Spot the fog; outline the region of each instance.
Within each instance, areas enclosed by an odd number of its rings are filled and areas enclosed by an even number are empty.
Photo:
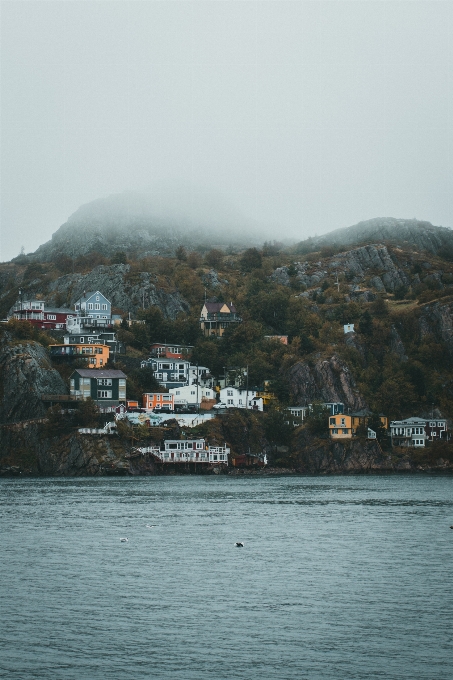
[[[42,243],[83,203],[125,191],[145,192],[156,199],[160,213],[186,214],[189,222],[212,220],[213,230],[236,224],[237,229],[261,228],[266,238],[270,229],[277,239],[289,237],[300,239],[378,216],[413,217],[452,227],[453,2],[250,2],[242,1],[172,2],[18,1],[2,3],[2,107],[1,260],[11,259],[23,246],[28,253]]]

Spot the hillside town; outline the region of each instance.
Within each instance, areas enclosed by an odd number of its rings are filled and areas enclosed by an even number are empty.
[[[111,301],[99,290],[88,291],[75,301],[73,309],[48,305],[44,299],[25,299],[21,291],[7,318],[28,323],[39,329],[63,336],[63,341],[48,346],[50,360],[57,366],[66,366],[68,373],[68,394],[42,394],[42,399],[49,408],[61,409],[62,413],[77,409],[85,402],[90,402],[105,420],[103,427],[79,427],[80,435],[117,436],[119,427],[129,427],[133,441],[135,430],[148,429],[151,438],[156,428],[165,428],[159,445],[134,445],[129,456],[145,456],[163,465],[188,464],[210,467],[265,467],[268,463],[267,452],[234,455],[228,445],[211,444],[204,438],[167,438],[164,431],[174,423],[188,431],[236,409],[258,413],[279,412],[283,424],[295,430],[318,418],[320,435],[327,436],[332,442],[365,439],[379,443],[388,440],[390,447],[420,448],[451,440],[447,420],[439,417],[424,418],[414,415],[403,420],[390,420],[385,413],[376,414],[367,408],[352,409],[341,402],[310,402],[286,404],[279,401],[270,380],[264,379],[261,385],[249,384],[249,366],[224,367],[222,375],[215,375],[213,369],[192,360],[194,346],[184,342],[168,343],[157,337],[150,345],[147,356],[135,360],[141,371],[152,376],[156,388],[152,391],[144,391],[135,398],[128,397],[128,373],[124,362],[127,357],[126,344],[118,338],[120,329],[142,322],[113,313]],[[224,303],[205,301],[200,311],[199,325],[202,335],[221,343],[227,329],[243,322],[233,302]],[[265,335],[263,341],[288,346],[288,335]],[[344,323],[343,335],[353,343],[355,324]]]

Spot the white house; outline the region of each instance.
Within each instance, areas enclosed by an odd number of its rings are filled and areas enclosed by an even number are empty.
[[[412,417],[405,420],[393,421],[390,424],[390,431],[392,442],[392,446],[421,447],[425,447],[425,441],[426,437],[425,428],[426,420],[421,418]]]
[[[179,403],[187,403],[188,406],[195,406],[201,403],[202,398],[212,400],[216,398],[215,390],[198,385],[192,385],[188,385],[169,389],[169,393],[174,395],[175,406]]]
[[[211,374],[209,368],[203,366],[189,365],[189,384],[194,385],[198,384],[200,386],[213,388],[214,384],[214,378]]]
[[[345,324],[344,327],[344,334],[351,333],[349,332],[354,332],[354,324]]]
[[[187,385],[189,381],[189,372],[190,362],[179,359],[166,359],[150,357],[148,360],[141,362],[141,368],[150,367],[154,372],[154,376],[160,384],[168,388],[177,388]]]
[[[220,390],[220,402],[225,403],[228,408],[245,408],[263,411],[263,399],[257,397],[257,391],[252,389],[247,390],[246,388],[238,388],[229,386]],[[248,398],[248,405],[247,402],[247,396]]]

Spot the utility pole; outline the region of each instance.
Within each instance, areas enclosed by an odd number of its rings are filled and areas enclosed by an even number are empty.
[[[196,376],[197,384],[197,393],[196,397],[197,401],[197,413],[199,413],[199,391],[198,393],[199,386],[198,382],[199,372],[199,366],[198,361],[196,366],[197,370],[197,374]]]
[[[246,372],[246,410],[248,410],[248,403],[249,385],[249,367],[247,363]]]
[[[338,292],[340,291],[340,286],[338,278],[338,271],[336,271],[336,284]]]

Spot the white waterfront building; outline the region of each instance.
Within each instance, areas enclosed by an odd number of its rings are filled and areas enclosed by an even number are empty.
[[[164,463],[184,463],[188,462],[199,463],[222,464],[227,465],[230,452],[229,448],[225,446],[213,446],[207,445],[205,439],[194,439],[190,440],[165,440],[163,450],[157,447],[137,448],[143,453],[151,453],[158,458]]]

